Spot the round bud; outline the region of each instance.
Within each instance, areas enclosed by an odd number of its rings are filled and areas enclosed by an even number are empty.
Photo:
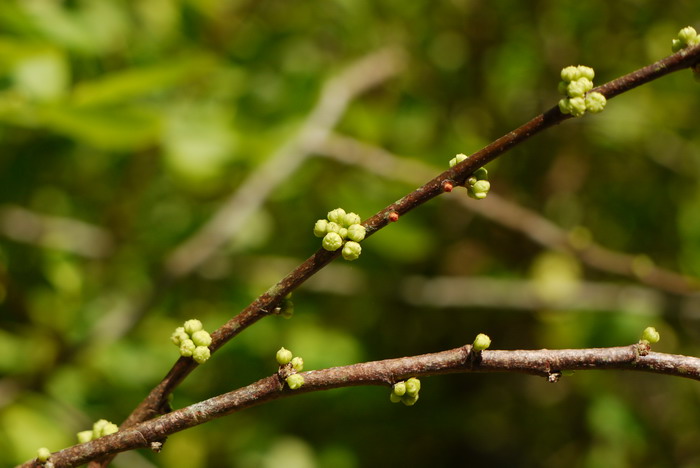
[[[102,435],[100,436],[104,436],[116,433],[119,429],[117,425],[113,423],[109,422],[102,428]]]
[[[109,424],[110,424],[110,422],[104,419],[100,419],[93,424],[93,439],[97,438],[102,437],[104,428]]]
[[[595,73],[593,68],[587,66],[579,65],[577,69],[579,73],[580,77],[585,78],[589,80],[593,80],[595,76]]]
[[[490,188],[490,182],[486,180],[478,180],[471,186],[471,190],[476,194],[482,193],[485,194],[489,192]]]
[[[673,39],[672,42],[672,50],[674,53],[679,51],[684,48],[684,44],[678,39]]]
[[[468,158],[465,154],[458,154],[453,158],[449,161],[449,167],[453,167]]]
[[[569,66],[561,69],[561,79],[566,82],[576,81],[580,77],[580,73],[578,67],[574,66]]]
[[[298,374],[291,374],[293,375],[289,375],[286,379],[286,382],[289,387],[291,390],[295,390],[301,387],[304,383],[304,378],[302,375]]]
[[[283,347],[277,351],[276,355],[276,359],[279,365],[284,365],[288,363],[292,360],[293,356],[292,352]]]
[[[586,106],[585,101],[583,97],[575,97],[569,99],[570,106],[571,110],[571,115],[575,117],[579,117],[583,115],[586,110]]]
[[[559,99],[558,105],[559,109],[562,114],[571,114],[571,108],[570,101],[568,98],[564,98],[560,100]]]
[[[180,346],[180,352],[181,356],[186,357],[191,357],[196,347],[194,343],[191,339],[187,339],[182,342]]]
[[[313,231],[315,236],[320,238],[324,237],[327,232],[327,229],[328,221],[324,219],[321,219],[317,220],[314,226],[314,230]]]
[[[416,394],[415,396],[404,395],[401,400],[402,403],[407,406],[412,406],[418,401],[419,397],[420,396]]]
[[[453,190],[454,186],[452,182],[453,181],[446,180],[442,182],[442,190],[445,192],[450,192]]]
[[[347,227],[352,226],[352,225],[361,223],[361,219],[360,216],[353,212],[345,214],[342,224]]]
[[[346,239],[348,234],[348,229],[346,228],[341,228],[338,233],[341,237],[342,239]]]
[[[478,180],[488,180],[488,171],[486,168],[482,167],[474,171],[473,176]]]
[[[417,396],[421,386],[420,380],[412,377],[408,379],[405,383],[406,387],[406,391],[404,396],[414,397]]]
[[[390,393],[390,401],[393,403],[397,403],[401,401],[402,399],[402,397],[395,394],[394,392]]]
[[[211,354],[210,349],[206,346],[197,346],[194,350],[192,354],[193,359],[199,364],[203,364],[205,362],[210,358]]]
[[[593,87],[592,81],[586,78],[580,78],[580,79],[570,82],[567,88],[567,95],[570,97],[580,97],[582,96]]]
[[[323,239],[322,243],[322,247],[326,250],[331,251],[335,251],[343,245],[343,240],[340,235],[334,232],[329,232]]]
[[[356,242],[352,241],[348,241],[343,248],[342,255],[345,260],[352,261],[357,259],[360,255],[362,250],[360,244]]]
[[[688,26],[681,29],[678,34],[678,39],[685,45],[689,45],[697,35],[696,31],[692,26]]]
[[[347,238],[355,242],[361,242],[365,238],[366,234],[366,228],[360,224],[352,224],[347,230]]]
[[[478,179],[472,175],[466,180],[466,184],[469,186],[470,186],[474,185],[477,181]]]
[[[200,330],[192,334],[192,338],[193,343],[197,346],[203,346],[207,347],[212,343],[212,339],[210,334],[204,330]]]
[[[486,349],[488,349],[491,343],[490,337],[485,334],[480,333],[476,337],[474,341],[472,346],[472,350],[476,352],[480,352]]]
[[[653,327],[647,327],[643,332],[642,336],[642,340],[654,344],[652,343],[657,343],[660,339],[660,335],[657,330]]]
[[[77,438],[79,443],[85,443],[91,441],[93,438],[93,431],[91,430],[86,430],[77,433]]]
[[[304,365],[303,358],[302,358],[298,356],[293,358],[290,361],[293,368],[296,372],[301,372],[303,369]]]
[[[42,447],[37,450],[37,459],[38,461],[43,463],[45,462],[49,459],[51,455],[51,451],[47,448],[46,447]]]
[[[567,93],[568,82],[564,81],[560,81],[558,84],[558,92],[561,94],[566,95]]]
[[[326,233],[332,233],[330,232],[339,233],[341,229],[342,228],[340,224],[333,222],[329,222],[326,226]]]
[[[586,110],[592,113],[597,113],[602,111],[605,107],[607,101],[604,95],[598,92],[593,92],[586,95],[585,100]]]
[[[392,390],[393,394],[394,394],[400,397],[404,395],[406,392],[406,382],[402,381],[393,385]]]
[[[177,346],[181,346],[180,345],[183,340],[190,338],[189,337],[184,330],[184,327],[177,327],[173,333],[172,333],[170,338],[173,343]]]
[[[329,221],[340,224],[343,220],[346,213],[342,208],[338,208],[329,212],[327,217]]]
[[[203,329],[203,326],[200,320],[196,319],[190,319],[192,320],[187,320],[184,324],[184,331],[191,336],[193,333],[202,329]]]
[[[400,216],[399,217],[399,213],[392,211],[388,216],[388,220],[391,222],[397,222]]]

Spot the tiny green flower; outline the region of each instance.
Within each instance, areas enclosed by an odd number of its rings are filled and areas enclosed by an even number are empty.
[[[301,387],[304,383],[304,378],[302,375],[298,374],[291,374],[293,375],[289,375],[286,379],[286,382],[289,387],[291,390],[295,390]]]
[[[580,117],[585,113],[586,107],[585,101],[583,97],[575,97],[569,99],[569,103],[571,110],[571,115],[575,117]]]
[[[302,358],[298,356],[297,357],[293,357],[290,362],[293,368],[296,372],[301,372],[303,369],[304,365],[303,358]]]
[[[116,433],[118,430],[118,426],[111,422],[104,419],[101,419],[93,424],[92,439],[96,439],[110,434]],[[79,435],[80,438],[80,432]]]
[[[205,347],[210,345],[212,341],[211,335],[207,331],[203,330],[200,330],[192,334],[192,338],[193,343],[197,346],[205,346]]]
[[[196,347],[195,343],[190,339],[189,339],[182,341],[182,342],[180,346],[180,352],[181,356],[186,357],[191,357]]]
[[[697,37],[697,33],[695,29],[690,26],[681,29],[678,34],[678,39],[685,45],[689,45]]]
[[[288,363],[292,360],[293,356],[292,352],[283,347],[282,347],[277,351],[276,355],[276,359],[279,365],[284,365]]]
[[[416,396],[405,395],[401,398],[401,402],[405,405],[408,406],[412,406],[417,402],[419,398],[418,394],[414,395]]]
[[[421,386],[420,380],[413,377],[408,379],[405,383],[406,387],[406,391],[404,396],[414,397],[417,396],[420,390]]]
[[[449,166],[452,167],[460,163],[468,158],[465,154],[459,153],[461,154],[458,154],[453,158],[449,161]]]
[[[352,241],[348,241],[343,248],[342,255],[345,260],[352,261],[357,259],[360,255],[362,250],[360,244],[356,242]]]
[[[561,70],[561,79],[566,82],[571,82],[576,80],[581,77],[581,73],[578,68],[579,67],[573,66],[567,66]]]
[[[348,229],[346,228],[341,228],[338,233],[341,237],[342,239],[346,239],[348,234]]]
[[[192,354],[193,359],[199,364],[203,364],[205,362],[210,358],[211,354],[210,349],[206,346],[197,346],[194,350]]]
[[[329,232],[323,239],[322,243],[322,247],[326,250],[331,251],[335,251],[343,245],[343,240],[340,235],[334,232]]]
[[[341,224],[346,214],[345,210],[341,208],[337,208],[329,212],[327,217],[329,221],[339,224]]]
[[[37,460],[42,463],[46,462],[49,459],[51,455],[51,451],[47,448],[46,447],[42,447],[37,450]]]
[[[77,438],[79,443],[85,443],[91,441],[93,438],[93,431],[91,430],[86,430],[77,433]]]
[[[366,228],[360,224],[353,224],[348,228],[347,235],[348,239],[355,242],[361,242],[365,238],[366,234]]]
[[[591,92],[586,95],[585,100],[586,110],[592,113],[597,113],[602,111],[605,107],[607,101],[604,95],[598,92]]]
[[[580,77],[585,78],[592,81],[593,80],[595,76],[595,72],[593,68],[581,65],[580,64],[577,68],[577,69],[579,73]]]
[[[480,352],[489,348],[491,343],[490,337],[485,334],[481,333],[476,336],[471,349],[475,352]]]
[[[187,320],[184,324],[184,331],[191,336],[193,333],[202,329],[203,329],[203,326],[200,320],[196,319],[190,319],[192,320]]]
[[[390,393],[390,401],[393,403],[397,403],[401,401],[402,401],[402,397],[395,394],[394,392]]]
[[[580,78],[577,80],[573,81],[568,84],[567,89],[567,95],[572,98],[579,97],[583,96],[586,92],[592,89],[593,85],[592,81],[586,78]]]
[[[402,381],[393,385],[392,390],[393,394],[394,394],[400,397],[404,395],[406,392],[406,382]]]
[[[341,225],[335,222],[328,222],[326,226],[326,232],[329,233],[333,232],[335,233],[339,233],[342,228]]]
[[[177,327],[171,336],[171,340],[176,346],[180,346],[181,342],[184,340],[189,338],[189,336],[185,333],[184,328],[185,327]]]
[[[468,196],[475,199],[485,199],[490,189],[490,182],[486,180],[478,180],[472,185],[468,186]]]
[[[317,220],[314,226],[314,230],[313,231],[315,236],[320,238],[324,237],[327,232],[327,228],[328,222],[326,219],[321,219]]]
[[[102,436],[104,436],[116,433],[119,429],[117,425],[113,423],[109,422],[102,429]]]
[[[672,50],[674,53],[679,51],[683,49],[685,46],[680,39],[673,39],[672,42]]]
[[[657,330],[653,327],[647,327],[643,332],[642,336],[642,340],[648,342],[652,344],[657,343],[660,339],[660,335]]]
[[[474,171],[473,176],[478,180],[488,180],[488,171],[486,168],[482,167]]]
[[[359,215],[353,212],[345,214],[342,224],[346,227],[352,226],[352,225],[361,223],[361,219]]]

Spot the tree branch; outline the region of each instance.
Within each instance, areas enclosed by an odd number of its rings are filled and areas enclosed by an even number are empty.
[[[192,405],[95,440],[67,448],[52,454],[51,460],[56,468],[77,466],[98,458],[133,449],[150,447],[151,443],[161,441],[169,435],[272,400],[300,394],[351,386],[388,386],[410,377],[423,377],[452,373],[503,372],[528,374],[545,377],[551,382],[559,381],[563,371],[584,370],[628,370],[683,377],[700,381],[700,358],[678,355],[650,352],[648,344],[639,343],[623,347],[555,350],[497,350],[472,353],[472,346],[468,345],[445,351],[416,356],[363,363],[300,373],[304,378],[304,386],[292,392],[277,373],[247,386]],[[20,465],[21,468],[42,466],[33,460]]]

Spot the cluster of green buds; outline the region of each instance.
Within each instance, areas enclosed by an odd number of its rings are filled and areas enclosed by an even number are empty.
[[[283,373],[288,374],[285,379],[287,384],[291,390],[295,390],[301,387],[304,383],[304,377],[297,373],[302,371],[304,366],[303,358],[297,356],[293,356],[293,352],[283,347],[276,352],[276,359],[280,367],[280,372]]]
[[[392,403],[396,403],[400,402],[407,406],[413,406],[419,398],[419,393],[421,386],[420,380],[413,377],[405,381],[398,382],[392,386],[392,391],[390,395],[390,400]]]
[[[99,438],[108,435],[118,432],[118,426],[115,424],[104,419],[101,419],[93,424],[92,430],[81,431],[77,433],[77,438],[79,443],[85,443]]]
[[[657,343],[660,339],[660,335],[657,330],[653,327],[647,327],[643,332],[641,339],[642,343],[647,345]]]
[[[361,255],[361,247],[359,243],[365,238],[366,232],[365,227],[361,225],[361,218],[355,213],[347,213],[340,207],[329,212],[326,219],[319,219],[314,226],[314,234],[316,237],[323,238],[322,245],[325,250],[332,251],[336,251],[342,247],[342,254],[343,258],[350,261],[355,260]]]
[[[559,92],[566,96],[558,102],[559,110],[564,114],[570,114],[575,117],[579,117],[585,114],[586,111],[593,113],[601,112],[604,108],[606,104],[606,98],[601,93],[595,92],[589,92],[593,87],[594,70],[589,67],[580,65],[564,67],[561,72],[561,81],[558,88]]]
[[[468,191],[468,196],[477,200],[484,199],[487,195],[490,189],[490,183],[488,180],[488,170],[482,166],[467,178],[465,185]],[[449,164],[451,168],[469,158],[464,154],[460,153],[450,160]]]
[[[180,355],[184,357],[192,357],[198,364],[202,364],[210,358],[211,353],[208,347],[212,341],[211,335],[203,327],[202,322],[196,319],[186,320],[183,327],[177,327],[170,337],[173,344],[179,347]]]
[[[485,334],[481,333],[476,336],[474,341],[472,345],[472,352],[480,352],[489,348],[491,343],[490,337]]]
[[[695,46],[700,44],[700,36],[694,28],[690,26],[687,26],[679,31],[677,38],[672,40],[672,48],[673,52],[677,52],[685,48]],[[700,81],[700,64],[695,64],[692,68],[694,76],[697,81]]]

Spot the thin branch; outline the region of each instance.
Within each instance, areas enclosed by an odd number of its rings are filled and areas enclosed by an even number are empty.
[[[538,244],[553,250],[565,251],[579,258],[582,262],[595,269],[633,278],[642,283],[660,290],[680,295],[693,295],[700,291],[700,280],[651,264],[639,267],[639,256],[622,253],[604,247],[591,240],[582,243],[575,240],[569,232],[534,211],[521,206],[499,196],[492,190],[486,199],[476,202],[464,196],[450,197],[460,206],[494,222],[522,234]],[[414,185],[433,173],[438,169],[428,164],[399,157],[379,147],[337,134],[331,134],[318,154],[349,164],[358,165],[381,176]]]
[[[437,176],[421,187],[388,206],[363,222],[369,236],[388,224],[389,215],[393,213],[403,215],[442,193],[442,182],[451,181],[461,185],[475,170],[496,158],[514,146],[542,131],[571,117],[563,114],[555,106],[473,154],[463,162]],[[340,255],[339,251],[331,252],[320,249],[309,258],[212,334],[213,343],[210,347],[213,352],[246,328],[270,313],[281,300],[327,264]],[[700,46],[695,46],[667,57],[655,63],[605,84],[594,89],[609,98],[670,73],[689,67],[700,61]],[[166,396],[198,365],[190,358],[180,358],[166,376],[147,396],[121,426],[126,428],[166,411]]]
[[[301,373],[305,382],[300,389],[292,391],[285,385],[279,374],[272,375],[247,386],[186,407],[90,442],[70,447],[52,454],[51,460],[56,468],[76,466],[98,458],[132,449],[149,447],[152,442],[162,441],[169,435],[272,400],[300,394],[353,386],[387,386],[410,377],[422,377],[454,373],[508,372],[542,376],[553,382],[559,381],[563,371],[584,370],[632,370],[687,378],[700,381],[700,358],[651,352],[646,344],[640,343],[623,347],[555,350],[488,350],[472,355],[470,345],[436,353],[370,362]],[[41,466],[33,460],[19,466],[24,468]]]

